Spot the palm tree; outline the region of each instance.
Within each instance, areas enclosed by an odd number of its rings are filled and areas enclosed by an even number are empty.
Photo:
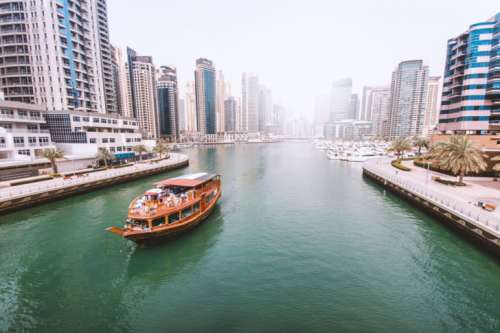
[[[435,145],[434,146],[429,155],[437,162],[439,167],[450,171],[458,177],[458,183],[464,186],[463,179],[467,173],[477,173],[486,169],[487,165],[483,158],[483,154],[468,137],[467,135],[451,135],[449,142],[440,142]]]
[[[58,174],[58,168],[56,162],[56,160],[64,157],[64,153],[61,150],[57,149],[44,149],[42,152],[42,156],[47,159],[48,159],[51,165],[53,172],[54,176]]]
[[[412,145],[408,138],[396,138],[392,143],[388,150],[395,153],[397,157],[397,160],[400,160],[403,153],[407,151],[411,151],[412,149]]]
[[[133,147],[134,152],[138,153],[140,157],[140,161],[142,161],[142,155],[143,153],[148,152],[148,150],[144,145],[140,144]]]
[[[154,150],[154,152],[158,153],[160,157],[161,159],[162,157],[163,153],[168,154],[169,150],[170,150],[167,142],[163,139],[158,139],[156,143],[156,145],[153,150]]]
[[[418,137],[414,139],[414,144],[418,149],[417,155],[418,154],[420,157],[422,148],[424,148],[429,149],[430,145],[430,140],[424,137]]]
[[[491,160],[492,161],[498,162],[494,164],[492,168],[493,170],[498,172],[499,174],[500,172],[500,155],[499,155],[492,157]]]
[[[96,155],[96,159],[99,161],[104,161],[105,167],[106,168],[108,168],[108,160],[110,160],[114,159],[114,154],[113,154],[107,149],[102,147],[98,149],[98,151]]]

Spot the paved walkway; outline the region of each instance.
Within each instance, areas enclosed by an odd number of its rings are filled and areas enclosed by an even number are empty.
[[[11,199],[48,191],[48,190],[63,189],[68,186],[81,185],[98,180],[106,179],[142,171],[144,171],[177,164],[189,160],[186,155],[175,153],[171,153],[170,158],[151,163],[147,161],[143,163],[139,162],[131,166],[122,168],[112,169],[90,173],[85,176],[74,176],[70,179],[57,178],[49,180],[28,184],[9,187],[4,188],[0,188],[0,201],[6,201]]]
[[[370,160],[363,165],[366,169],[394,183],[427,199],[445,207],[458,215],[471,220],[485,227],[495,235],[500,235],[500,191],[493,188],[486,187],[476,183],[466,182],[468,186],[462,187],[458,187],[441,184],[432,180],[433,175],[448,179],[455,179],[452,177],[414,166],[411,161],[404,163],[413,170],[407,172],[399,170],[391,166],[391,159],[378,159],[374,160]],[[474,205],[479,201],[498,203],[497,208],[494,212],[488,212]]]

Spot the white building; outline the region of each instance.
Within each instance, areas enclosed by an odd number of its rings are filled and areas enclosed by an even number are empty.
[[[259,101],[259,80],[257,75],[253,74],[248,74],[247,79],[246,103],[247,125],[247,131],[250,133],[258,133],[259,131]]]
[[[158,126],[157,109],[157,93],[155,81],[155,69],[153,63],[152,57],[148,56],[143,56],[133,55],[128,64],[131,76],[131,87],[134,116],[137,120],[139,125],[139,128],[145,138],[151,139],[157,137],[159,132]]]
[[[46,126],[44,116],[46,113],[45,107],[32,104],[8,101],[0,101],[0,167],[17,162],[32,162],[43,158],[42,151],[48,148],[56,148],[51,141],[50,134]]]
[[[10,66],[2,68],[0,87],[4,92],[6,100],[42,104],[49,110],[73,110],[103,113],[116,111],[116,101],[115,97],[105,0],[94,0],[77,2],[73,1],[45,0],[41,1],[1,1],[0,6],[0,19],[2,26],[0,33],[3,43],[0,62]]]
[[[186,133],[195,134],[197,131],[196,104],[196,100],[195,85],[194,81],[188,81],[186,84],[185,101],[186,123]]]
[[[425,113],[424,118],[424,125],[423,136],[428,136],[432,134],[437,125],[439,121],[439,116],[441,97],[441,78],[438,76],[433,76],[428,79]]]
[[[388,136],[391,138],[421,136],[424,131],[424,117],[426,106],[426,101],[428,74],[428,67],[423,65],[423,60],[411,60],[400,63],[392,75],[391,90],[390,123]]]
[[[330,121],[338,121],[342,120],[349,119],[351,115],[352,83],[352,78],[346,78],[334,82],[332,86],[331,93],[330,106],[331,114]]]
[[[115,65],[114,75],[115,79],[115,87],[117,103],[117,107],[118,113],[125,117],[133,118],[133,112],[133,108],[130,83],[128,66],[125,59],[123,54],[123,50],[119,47],[113,47],[113,61]]]
[[[125,118],[115,114],[91,114],[83,112],[71,111],[66,111],[52,112],[45,114],[48,129],[50,130],[51,137],[56,146],[62,150],[68,155],[78,155],[95,156],[99,148],[106,148],[118,158],[122,155],[131,155],[132,148],[142,142],[139,130],[138,121],[132,118]]]
[[[379,87],[371,90],[368,99],[366,111],[371,119],[372,125],[372,134],[376,137],[380,138],[384,137],[384,133],[387,132],[387,128],[389,124],[390,103],[390,99],[391,95],[389,87]]]
[[[224,79],[223,71],[219,70],[216,76],[216,120],[217,132],[225,132],[225,100],[231,95],[231,91],[229,82]]]

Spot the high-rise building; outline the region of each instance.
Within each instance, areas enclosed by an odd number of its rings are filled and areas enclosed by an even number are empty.
[[[426,99],[428,75],[428,67],[423,65],[423,60],[408,60],[400,63],[392,75],[391,90],[390,123],[388,136],[391,138],[422,136],[424,129],[424,117],[426,105]]]
[[[242,79],[241,81],[242,91],[240,109],[240,115],[239,120],[238,131],[243,132],[247,132],[248,130],[248,113],[247,111],[248,103],[247,104],[248,99],[247,92],[248,94],[248,84],[247,75],[246,73],[242,73]]]
[[[194,81],[188,81],[186,85],[185,101],[186,119],[186,132],[192,134],[197,133],[197,119],[196,98],[195,85]]]
[[[357,94],[352,94],[351,97],[350,108],[349,119],[351,119],[356,120],[359,116],[359,99]]]
[[[426,136],[431,135],[438,123],[439,119],[440,99],[440,95],[441,79],[439,76],[431,76],[428,80],[428,84],[426,100],[426,106],[424,118],[424,130],[423,135]]]
[[[330,111],[331,105],[330,98],[330,94],[322,94],[318,96],[317,96],[315,100],[314,111],[314,123],[318,125],[323,125],[329,121],[330,119]]]
[[[235,132],[236,130],[236,110],[237,106],[236,99],[232,96],[231,96],[226,99],[224,104],[225,106],[225,118],[224,116],[225,122],[225,128],[226,132]]]
[[[350,117],[351,111],[352,85],[352,78],[346,78],[334,82],[332,85],[330,103],[331,103],[330,110],[330,121],[339,121],[351,118]]]
[[[217,129],[216,126],[216,93],[215,70],[212,61],[204,58],[200,58],[196,60],[195,79],[196,105],[197,127],[199,133],[204,134],[216,134]]]
[[[258,109],[259,101],[259,80],[257,75],[253,74],[248,74],[247,79],[247,90],[246,95],[247,101],[246,105],[247,115],[247,131],[250,133],[255,133],[259,132],[259,107]]]
[[[133,113],[133,108],[131,96],[129,75],[128,66],[123,56],[123,52],[121,48],[117,47],[112,47],[114,70],[113,68],[114,75],[114,79],[118,113],[125,117],[132,118],[134,114]]]
[[[443,133],[494,134],[500,130],[500,63],[499,59],[500,51],[500,12],[488,20],[472,24],[468,30],[455,37],[448,40],[441,105],[438,128]]]
[[[133,113],[138,122],[140,130],[145,138],[156,138],[158,135],[158,123],[156,106],[157,94],[155,80],[155,69],[153,63],[152,57],[148,56],[139,56],[133,49],[127,48],[128,58],[128,67],[130,75],[129,83],[131,94],[131,99],[133,103]]]
[[[179,115],[177,81],[177,73],[175,68],[167,66],[161,66],[158,71],[157,84],[158,108],[159,134],[162,137],[166,137],[173,141],[177,140],[179,136]]]
[[[220,69],[217,73],[216,84],[216,110],[217,128],[217,132],[225,132],[225,104],[226,98],[230,93],[230,87],[228,82],[224,79],[224,75]]]
[[[372,92],[375,90],[380,90],[380,89],[384,90],[389,89],[388,87],[384,86],[366,86],[364,87],[363,88],[363,92],[360,111],[359,114],[357,118],[358,120],[367,121],[371,121],[372,119],[372,115],[370,111],[372,107],[371,106],[371,102]]]
[[[391,93],[389,87],[382,87],[374,88],[374,87],[369,91],[369,95],[367,96],[366,103],[365,113],[371,120],[361,120],[364,121],[372,121],[372,133],[375,137],[379,138],[383,138],[388,131],[389,123],[390,105],[390,101]]]
[[[179,132],[182,133],[186,133],[187,129],[187,117],[185,105],[185,101],[183,98],[179,98],[178,100],[178,104],[179,124]]]
[[[273,126],[272,118],[273,108],[272,91],[267,87],[263,85],[260,85],[259,94],[258,108],[259,118],[259,132],[265,132],[267,128]]]
[[[53,0],[35,1],[1,1],[0,6],[0,19],[3,23],[0,35],[2,42],[0,57],[0,64],[4,64],[0,71],[0,87],[5,96],[5,100],[44,104],[49,111],[72,110],[103,113],[116,111],[116,103],[112,70],[111,47],[109,43],[108,28],[105,0],[81,1],[82,2]]]

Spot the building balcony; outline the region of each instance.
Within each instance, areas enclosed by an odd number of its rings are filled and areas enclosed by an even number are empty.
[[[14,147],[19,148],[25,147],[25,144],[23,143],[14,143]]]

